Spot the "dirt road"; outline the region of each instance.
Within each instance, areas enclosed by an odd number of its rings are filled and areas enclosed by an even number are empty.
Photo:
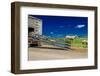
[[[28,51],[28,59],[31,60],[46,60],[59,59],[73,59],[86,58],[88,57],[88,53],[86,52],[89,52],[85,49],[75,49],[71,50],[67,49],[66,50],[60,49],[54,49],[40,48],[29,48]]]

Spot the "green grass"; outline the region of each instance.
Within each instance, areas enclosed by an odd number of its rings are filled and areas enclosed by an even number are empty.
[[[87,44],[82,44],[82,42],[83,40],[87,40],[87,37],[78,37],[73,39],[65,39],[65,38],[51,38],[57,40],[63,41],[64,44],[66,44],[66,46],[69,46],[67,44],[68,44],[73,47],[72,47],[87,48]],[[66,44],[66,43],[68,43]]]
[[[69,40],[69,41],[71,45],[71,46],[76,47],[87,48],[87,44],[82,44],[83,39],[84,40],[87,40],[87,38],[76,38],[72,40]],[[66,41],[68,41],[67,38]]]

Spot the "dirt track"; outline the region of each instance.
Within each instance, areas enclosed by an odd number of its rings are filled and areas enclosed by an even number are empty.
[[[88,54],[87,51],[88,53],[87,49],[75,49],[71,50],[67,49],[66,50],[60,49],[54,49],[40,48],[29,48],[28,51],[29,49],[28,55],[28,59],[31,60],[46,60],[59,59],[73,59],[86,58],[88,57]]]

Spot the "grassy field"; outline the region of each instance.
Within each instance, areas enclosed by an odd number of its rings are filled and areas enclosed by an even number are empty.
[[[71,45],[71,46],[76,47],[87,48],[87,44],[85,42],[83,45],[82,41],[85,40],[87,41],[87,38],[76,38],[72,40]]]
[[[88,41],[87,40],[87,38],[85,37],[81,38],[83,37],[76,37],[78,38],[70,39],[58,38],[55,39],[58,40],[66,41],[64,42],[70,44],[70,46],[75,47],[83,48],[87,48],[87,43],[83,43],[84,40]]]

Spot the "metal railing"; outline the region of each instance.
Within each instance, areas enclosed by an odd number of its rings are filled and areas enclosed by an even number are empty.
[[[70,44],[66,43],[64,40],[60,40],[49,37],[48,36],[40,35],[35,34],[35,35],[32,36],[33,40],[38,40],[41,44],[41,42],[48,45],[59,46],[57,47],[69,48]]]

